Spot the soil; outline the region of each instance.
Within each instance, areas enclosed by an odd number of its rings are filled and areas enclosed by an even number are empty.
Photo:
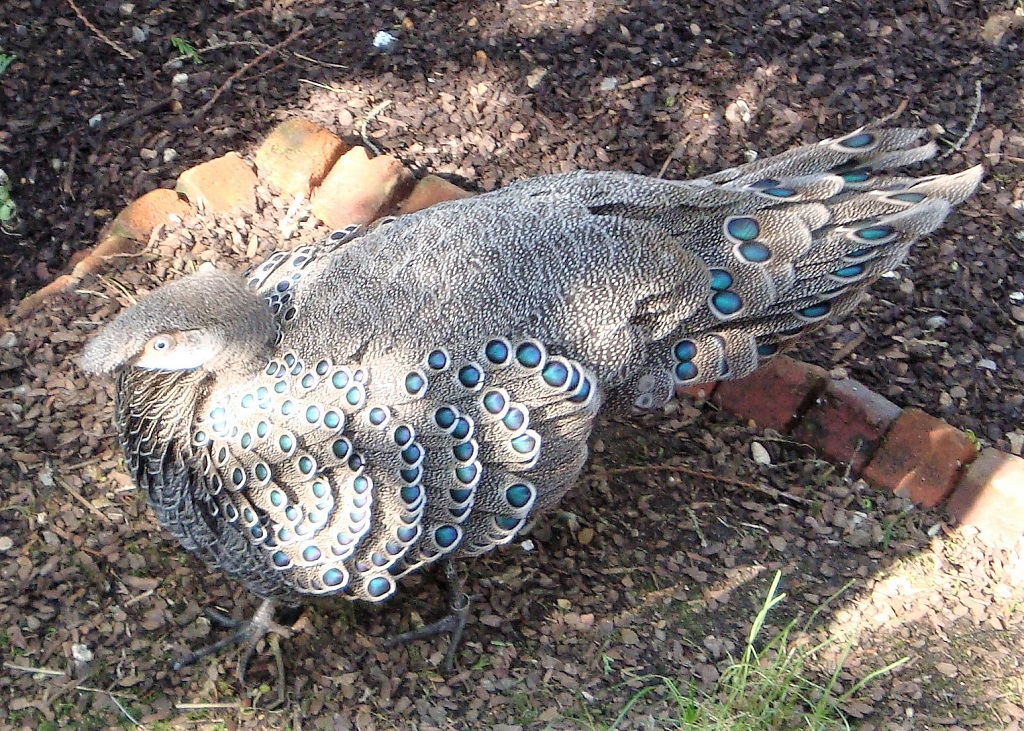
[[[838,662],[841,688],[904,656],[910,662],[871,683],[846,708],[851,725],[868,729],[1015,728],[1024,720],[1024,566],[1020,546],[996,547],[945,525],[941,512],[923,511],[850,479],[803,446],[688,402],[664,414],[602,424],[583,483],[525,539],[464,567],[476,601],[454,679],[438,675],[445,639],[385,651],[382,640],[440,612],[444,599],[432,574],[413,579],[396,600],[379,609],[344,604],[310,606],[280,650],[287,679],[285,700],[277,703],[272,647],[257,656],[245,687],[234,682],[236,652],[226,651],[177,673],[169,665],[181,652],[222,634],[200,615],[210,605],[247,617],[255,600],[182,552],[155,524],[127,477],[112,440],[109,384],[88,380],[73,364],[83,341],[132,297],[206,260],[241,266],[245,257],[320,237],[325,231],[304,216],[286,242],[279,229],[290,203],[261,190],[262,214],[250,222],[199,215],[161,232],[129,267],[96,280],[0,333],[0,654],[0,729],[219,729],[566,729],[607,727],[641,687],[660,686],[657,675],[709,687],[737,653],[776,570],[788,598],[771,616],[774,628],[796,618],[808,642],[856,628],[849,656],[826,650],[814,671],[827,678]],[[1024,141],[1022,11],[1018,2],[901,1],[748,3],[561,1],[432,4],[184,2],[91,3],[50,0],[6,0],[0,22],[0,53],[17,56],[0,75],[0,168],[8,173],[21,227],[0,235],[5,307],[55,277],[123,205],[154,187],[169,187],[182,170],[233,149],[246,153],[280,120],[299,113],[356,141],[362,117],[384,100],[392,103],[368,124],[366,135],[417,170],[442,174],[474,190],[489,190],[527,176],[578,168],[616,169],[686,178],[841,132],[897,111],[895,122],[928,127],[946,142],[947,156],[928,169],[947,172],[982,162],[988,170],[984,188],[913,254],[907,266],[877,284],[858,313],[800,350],[799,356],[867,384],[903,407],[917,406],[975,434],[981,444],[1020,454],[1024,433]],[[628,709],[620,728],[673,728],[674,702],[657,688]],[[380,29],[398,38],[390,54],[372,46]],[[178,37],[203,52],[201,65],[183,57]],[[755,441],[768,451],[771,465],[750,458]]]

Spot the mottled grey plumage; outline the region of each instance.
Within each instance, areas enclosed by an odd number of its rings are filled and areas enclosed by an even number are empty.
[[[862,130],[687,183],[617,173],[579,172],[531,179],[489,194],[435,206],[367,230],[345,230],[316,246],[275,254],[247,275],[201,273],[163,287],[111,322],[85,349],[81,365],[91,373],[117,373],[116,422],[131,472],[163,524],[189,549],[265,598],[291,600],[328,593],[377,602],[395,593],[397,578],[438,560],[478,555],[512,539],[531,516],[555,504],[578,478],[595,416],[601,406],[655,408],[670,399],[676,386],[745,376],[795,337],[852,308],[870,282],[902,261],[914,240],[932,231],[977,187],[982,170],[917,179],[876,176],[872,171],[928,159],[936,150],[916,130]]]

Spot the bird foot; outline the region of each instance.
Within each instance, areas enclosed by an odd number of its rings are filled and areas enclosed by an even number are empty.
[[[260,640],[269,634],[278,635],[287,639],[292,636],[292,630],[274,621],[275,602],[267,599],[263,601],[253,616],[247,621],[238,622],[219,612],[208,611],[207,614],[212,622],[222,627],[234,630],[231,634],[217,641],[189,653],[174,662],[173,669],[177,671],[207,656],[233,645],[240,645],[242,650],[237,669],[237,676],[240,684],[244,687],[247,667],[253,653]],[[283,665],[278,662],[278,672],[281,691],[284,687]]]
[[[383,644],[387,648],[402,646],[419,640],[431,638],[446,632],[450,633],[450,641],[441,667],[442,673],[446,678],[452,675],[455,656],[463,636],[469,612],[470,598],[463,590],[463,584],[452,562],[445,562],[445,574],[449,590],[449,613],[440,619],[416,629],[396,635],[385,640]]]

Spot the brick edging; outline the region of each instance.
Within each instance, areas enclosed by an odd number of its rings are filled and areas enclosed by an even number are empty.
[[[1024,458],[989,448],[979,451],[968,434],[916,408],[903,409],[856,381],[831,379],[823,369],[780,355],[747,378],[680,389],[680,393],[706,398],[718,407],[810,445],[832,462],[849,465],[850,472],[877,488],[890,490],[928,508],[944,504],[948,518],[955,524],[976,526],[999,540],[1017,540],[1024,532]],[[282,122],[270,132],[253,155],[254,166],[233,151],[181,173],[174,191],[157,189],[128,204],[102,232],[96,247],[74,262],[74,268],[25,299],[17,307],[16,318],[31,313],[56,294],[70,290],[86,277],[144,247],[156,227],[174,216],[183,217],[198,207],[226,215],[248,215],[256,209],[255,186],[263,181],[289,199],[308,197],[314,214],[331,227],[368,223],[384,215],[409,213],[441,202],[473,195],[443,179],[430,174],[417,181],[398,159],[384,155],[369,157],[363,147],[348,147],[339,137],[300,116]]]

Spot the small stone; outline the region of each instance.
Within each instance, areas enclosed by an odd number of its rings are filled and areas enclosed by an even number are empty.
[[[997,364],[993,360],[989,359],[981,359],[976,363],[977,367],[983,369],[994,372],[997,371]]]
[[[135,7],[136,7],[134,3],[126,2],[119,5],[119,10],[120,14],[126,17],[130,16],[134,13]]]
[[[186,84],[189,79],[189,75],[184,72],[181,72],[174,74],[171,81],[173,86],[182,86]]]
[[[956,385],[949,390],[949,396],[953,399],[961,399],[965,398],[967,394],[965,389],[961,385]]]
[[[751,445],[751,456],[756,463],[762,465],[772,465],[772,458],[767,450],[761,443],[754,441]]]
[[[14,349],[18,344],[18,340],[16,334],[9,331],[0,336],[0,348],[7,349]]]
[[[94,654],[88,646],[88,645],[80,643],[76,643],[72,645],[72,656],[75,661],[79,663],[86,663],[91,662],[94,658]]]
[[[10,550],[13,546],[13,541],[10,537],[6,536],[2,536],[0,539],[0,552],[5,552]]]
[[[175,161],[179,156],[177,152],[174,148],[166,148],[162,154],[162,158],[164,163],[170,163]]]
[[[155,159],[158,154],[156,150],[149,148],[142,148],[139,154],[142,159],[146,161],[151,161]]]
[[[926,320],[925,324],[927,328],[933,330],[942,328],[948,323],[948,319],[946,317],[939,315],[931,316]]]
[[[600,91],[610,91],[616,89],[618,86],[618,79],[614,77],[605,77],[601,82],[599,88]]]
[[[132,37],[135,42],[140,43],[145,42],[149,36],[148,30],[138,26],[134,26],[132,29]]]
[[[592,528],[587,527],[580,530],[577,536],[577,539],[580,544],[584,546],[589,545],[593,540],[596,535]]]
[[[548,72],[547,69],[536,67],[526,77],[527,85],[530,89],[537,89]]]

